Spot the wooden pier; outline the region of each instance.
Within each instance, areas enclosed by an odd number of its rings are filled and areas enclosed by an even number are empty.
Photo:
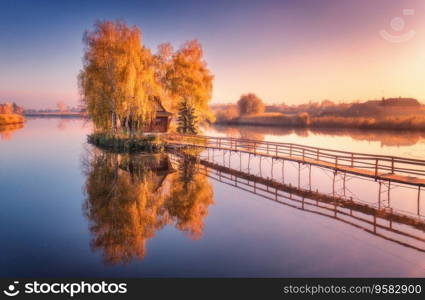
[[[212,179],[272,201],[285,206],[330,218],[358,228],[376,236],[400,245],[425,253],[425,220],[419,216],[407,215],[397,211],[390,207],[377,207],[373,205],[341,196],[331,195],[294,186],[279,182],[271,178],[252,174],[226,166],[204,159],[197,155],[188,153],[177,147],[172,150],[171,160],[176,163],[180,160],[189,160],[196,163],[198,171]]]
[[[425,187],[425,160],[413,159],[394,156],[368,154],[343,151],[301,145],[290,143],[282,143],[227,137],[196,136],[177,134],[179,135],[168,135],[167,138],[170,147],[197,147],[240,152],[253,155],[285,160],[331,169],[357,175],[390,182],[395,182],[403,184],[413,185],[418,187],[418,197],[420,197],[421,187]]]

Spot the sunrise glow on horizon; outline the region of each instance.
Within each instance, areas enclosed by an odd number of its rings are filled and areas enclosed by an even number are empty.
[[[242,93],[254,92],[267,103],[280,103],[295,104],[326,99],[337,101],[350,101],[376,99],[383,97],[413,97],[425,103],[424,79],[425,75],[425,2],[420,0],[409,1],[391,0],[368,1],[302,0],[298,1],[266,1],[262,3],[251,1],[220,1],[212,2],[186,1],[179,3],[165,1],[153,2],[146,1],[121,4],[117,1],[91,1],[87,3],[80,1],[64,4],[47,1],[34,1],[0,2],[0,102],[13,101],[28,108],[41,108],[54,107],[58,101],[63,101],[72,106],[79,103],[77,76],[82,66],[83,45],[81,41],[84,31],[91,28],[97,19],[122,19],[130,25],[135,25],[142,29],[143,44],[155,53],[157,44],[169,41],[177,48],[187,40],[197,38],[203,46],[207,63],[215,77],[212,103],[224,103],[235,102]],[[394,42],[381,34],[384,29],[392,37],[407,37],[404,42]]]

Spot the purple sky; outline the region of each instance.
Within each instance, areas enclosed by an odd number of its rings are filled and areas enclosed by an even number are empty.
[[[187,40],[197,38],[203,44],[208,65],[215,75],[213,103],[236,101],[242,93],[255,92],[268,103],[287,103],[291,104],[328,99],[339,101],[364,100],[373,98],[407,96],[425,100],[425,0],[362,0],[356,1],[338,0],[260,1],[67,1],[14,1],[0,0],[0,102],[14,101],[28,108],[55,107],[58,100],[73,105],[78,104],[77,76],[80,69],[83,46],[81,40],[84,30],[89,29],[97,19],[122,19],[141,28],[144,44],[154,50],[159,43],[168,41],[177,47]],[[413,9],[413,15],[406,13],[405,9]],[[404,42],[394,43],[401,38],[406,38]],[[381,36],[380,30],[386,30],[385,36]]]

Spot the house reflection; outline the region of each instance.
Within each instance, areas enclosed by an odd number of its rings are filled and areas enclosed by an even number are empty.
[[[94,251],[102,251],[104,262],[108,264],[123,264],[128,263],[133,259],[143,259],[146,254],[146,242],[166,225],[172,225],[184,232],[191,238],[197,239],[202,236],[204,220],[208,213],[208,208],[213,202],[213,189],[206,176],[197,173],[193,162],[181,160],[174,166],[167,155],[124,154],[108,153],[95,148],[88,152],[84,160],[84,171],[86,175],[84,212],[90,223],[91,239],[91,246]]]

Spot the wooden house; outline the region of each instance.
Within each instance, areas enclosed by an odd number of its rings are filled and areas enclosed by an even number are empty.
[[[144,131],[147,133],[165,133],[168,131],[171,120],[172,114],[166,110],[159,99],[156,99],[155,106],[156,104],[156,116],[152,123],[145,126]]]

